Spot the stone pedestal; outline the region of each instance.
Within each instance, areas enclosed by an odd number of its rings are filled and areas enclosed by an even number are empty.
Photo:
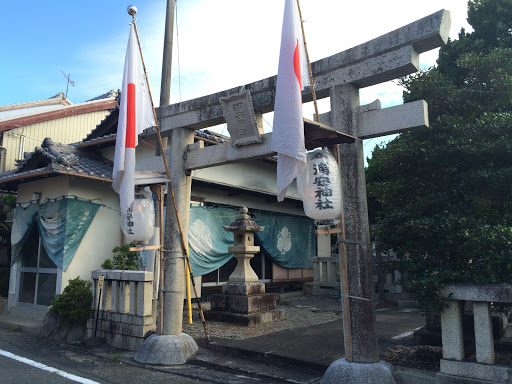
[[[234,246],[227,248],[239,262],[229,278],[228,282],[224,285],[222,294],[212,295],[211,302],[211,310],[204,314],[207,320],[227,322],[247,326],[270,322],[283,319],[285,315],[284,311],[276,308],[277,294],[265,294],[265,285],[259,281],[257,276],[250,264],[250,259],[260,251],[260,247],[254,245],[254,232],[264,231],[264,227],[258,226],[247,213],[247,208],[242,207],[240,216],[229,226],[224,226],[224,230],[234,232]]]
[[[223,287],[223,294],[212,295],[211,302],[211,310],[205,313],[207,320],[227,322],[246,326],[250,326],[284,319],[285,315],[284,310],[276,309],[277,294],[265,294],[265,284],[258,282],[250,283],[226,283]]]

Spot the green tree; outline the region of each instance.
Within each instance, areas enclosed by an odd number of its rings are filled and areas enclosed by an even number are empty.
[[[399,260],[392,265],[406,274],[406,288],[415,294],[423,310],[440,309],[442,300],[438,293],[440,288],[448,282],[495,283],[512,282],[512,39],[512,0],[476,0],[468,2],[468,20],[476,30],[469,34],[462,31],[458,40],[448,42],[441,50],[437,66],[400,80],[405,88],[404,102],[423,99],[429,103],[430,129],[403,133],[385,146],[376,148],[368,162],[367,177],[370,218],[377,224],[376,231],[384,250],[396,250]]]

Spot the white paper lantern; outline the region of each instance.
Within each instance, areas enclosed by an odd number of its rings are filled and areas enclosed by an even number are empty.
[[[154,236],[155,219],[154,204],[152,194],[150,191],[143,190],[135,194],[134,202],[129,210],[121,215],[121,227],[127,242],[147,242]]]
[[[315,220],[323,221],[336,219],[340,215],[342,210],[339,169],[336,161],[334,157],[327,148],[322,149],[318,149],[307,154],[307,165],[305,171],[300,174],[297,178],[297,184],[298,190],[302,198],[304,209],[307,216]]]

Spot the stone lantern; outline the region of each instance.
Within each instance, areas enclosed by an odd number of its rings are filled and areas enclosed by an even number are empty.
[[[265,284],[258,281],[258,277],[250,265],[250,259],[260,251],[260,247],[254,245],[254,233],[263,231],[264,227],[258,226],[251,218],[246,207],[241,207],[239,216],[228,226],[223,226],[224,230],[234,232],[234,245],[228,248],[238,262],[236,268],[230,276],[227,283],[223,285],[222,294],[212,295],[211,302],[211,310],[205,313],[207,319],[215,321],[221,321],[249,326],[283,319],[285,314],[283,310],[276,308],[277,294],[265,294]]]
[[[228,226],[223,226],[225,231],[234,232],[234,246],[228,247],[228,251],[233,253],[238,262],[237,266],[228,279],[229,283],[223,286],[223,293],[229,289],[230,283],[235,283],[234,285],[241,287],[247,283],[255,283],[263,285],[263,294],[264,292],[264,284],[258,282],[258,277],[250,264],[250,260],[254,255],[260,251],[260,247],[254,245],[254,233],[263,231],[264,227],[258,226],[251,218],[248,214],[248,210],[245,206],[240,209],[240,214],[237,219]]]

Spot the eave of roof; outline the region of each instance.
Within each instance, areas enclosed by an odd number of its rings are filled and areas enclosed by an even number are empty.
[[[62,176],[69,176],[112,183],[112,179],[107,177],[102,177],[91,175],[81,172],[76,172],[64,170],[50,169],[46,168],[42,168],[28,171],[14,174],[10,177],[6,177],[0,181],[0,190],[9,192],[16,191],[17,185],[21,182],[27,181],[31,179],[36,180],[49,177]]]
[[[59,104],[67,106],[73,104],[69,100],[65,99],[57,98],[52,98],[48,99],[40,100],[35,101],[25,102],[0,106],[0,112],[29,108],[54,105],[59,105]]]
[[[45,112],[41,112],[22,116],[10,119],[6,119],[0,122],[0,131],[4,131],[15,128],[51,120],[85,113],[113,109],[117,104],[116,98],[107,100],[88,102],[68,106],[61,109]]]
[[[116,134],[113,134],[105,136],[78,143],[75,144],[77,148],[84,149],[84,148],[97,147],[102,147],[110,145],[114,145],[116,140]]]

